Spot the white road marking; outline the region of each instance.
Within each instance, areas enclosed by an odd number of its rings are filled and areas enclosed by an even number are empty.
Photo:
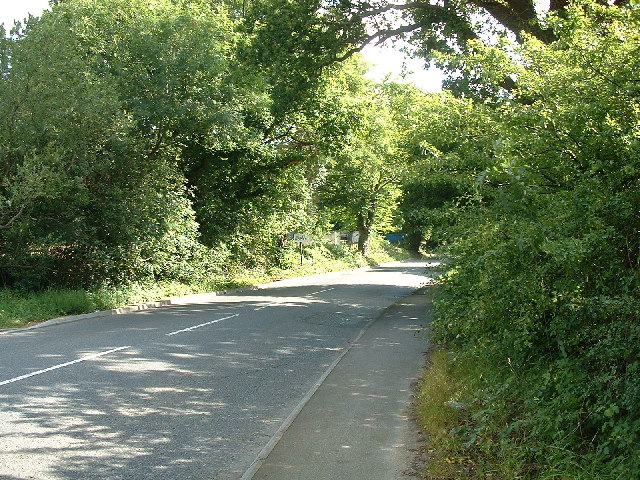
[[[186,332],[190,331],[209,325],[213,324],[232,318],[239,316],[239,314],[235,314],[230,316],[218,319],[208,322],[190,327],[176,331],[166,334],[166,336],[172,336],[177,334]]]
[[[315,292],[308,294],[309,295],[315,295],[321,293],[322,293],[336,289],[334,288],[329,288],[327,289],[326,289]]]
[[[130,346],[123,346],[125,347],[120,347],[107,351],[89,355],[82,357],[78,359],[37,371],[17,377],[7,380],[0,382],[0,386],[12,383],[58,369],[78,363],[95,359],[112,353],[130,348]]]
[[[265,305],[261,307],[255,308],[254,311],[258,311],[266,308],[278,305],[278,303],[271,303],[266,305]]]

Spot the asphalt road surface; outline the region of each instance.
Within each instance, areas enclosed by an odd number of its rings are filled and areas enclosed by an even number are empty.
[[[410,294],[428,280],[424,261],[410,260],[377,267],[273,283],[260,289],[210,298],[205,302],[171,306],[130,314],[98,318],[0,335],[0,479],[242,479],[264,449],[283,429],[348,348],[390,305]]]

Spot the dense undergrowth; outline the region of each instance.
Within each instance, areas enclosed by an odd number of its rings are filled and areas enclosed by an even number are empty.
[[[117,308],[125,305],[196,293],[202,293],[252,285],[280,279],[360,267],[409,257],[407,252],[383,240],[375,238],[369,256],[365,257],[354,248],[345,245],[317,244],[304,247],[304,258],[301,265],[299,250],[293,244],[284,249],[279,266],[256,266],[249,268],[245,266],[228,264],[217,274],[187,282],[167,281],[158,281],[135,282],[116,286],[104,284],[88,289],[70,289],[58,288],[37,292],[4,288],[0,290],[0,328],[16,328],[27,324],[60,316]]]
[[[449,345],[433,349],[430,353],[428,364],[420,384],[417,406],[419,424],[427,439],[425,444],[426,466],[423,476],[428,480],[501,479],[628,480],[638,479],[634,468],[635,445],[626,445],[626,454],[613,458],[608,451],[598,451],[596,439],[592,437],[583,445],[565,432],[559,442],[549,441],[549,436],[539,432],[540,423],[546,423],[548,429],[555,429],[558,422],[553,419],[569,414],[568,408],[559,412],[552,403],[540,407],[541,400],[536,398],[537,390],[524,391],[537,386],[532,379],[523,378],[526,374],[505,382],[496,375],[486,374],[494,368],[493,364],[480,357],[470,359],[461,349]],[[613,426],[615,411],[607,417]],[[582,434],[577,423],[574,435]],[[537,402],[537,408],[532,408],[531,402]]]
[[[518,86],[511,99],[494,99],[495,105],[475,104],[470,108],[492,126],[491,132],[473,131],[475,150],[462,151],[463,141],[442,148],[436,167],[458,168],[467,161],[468,195],[451,208],[446,227],[449,235],[444,251],[450,260],[436,296],[432,338],[444,349],[434,354],[432,367],[423,387],[423,401],[441,413],[422,412],[430,434],[430,449],[438,454],[428,478],[640,479],[640,153],[639,52],[640,10],[586,4],[573,6],[555,24],[559,40],[548,46],[532,40],[519,49]],[[489,50],[477,52],[478,58],[490,56]]]

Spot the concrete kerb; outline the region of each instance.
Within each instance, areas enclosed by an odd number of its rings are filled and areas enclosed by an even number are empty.
[[[236,294],[270,287],[284,285],[288,282],[294,281],[298,278],[308,278],[312,279],[339,273],[347,273],[357,271],[364,271],[373,267],[371,266],[362,267],[334,272],[329,272],[316,274],[305,277],[298,277],[280,280],[257,285],[225,290],[169,298],[156,301],[130,305],[108,310],[104,310],[83,314],[58,317],[25,327],[4,330],[0,330],[0,335],[2,335],[75,322],[90,319],[115,315],[126,314],[173,305],[183,305],[200,302],[205,302],[216,296]]]

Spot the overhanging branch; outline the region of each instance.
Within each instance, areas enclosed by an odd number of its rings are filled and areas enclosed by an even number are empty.
[[[384,6],[364,12],[361,16],[363,18],[367,18],[384,13],[391,11],[399,11],[417,9],[422,9],[437,10],[441,8],[437,5],[432,4],[428,2],[409,2],[405,4],[388,4]]]
[[[331,62],[341,62],[346,60],[356,53],[361,51],[368,45],[372,43],[379,45],[392,38],[406,33],[410,33],[422,27],[420,24],[412,24],[406,25],[394,29],[382,30],[370,35],[363,37],[358,45],[350,49],[344,54],[336,58]]]
[[[8,229],[19,217],[23,214],[26,207],[25,205],[22,205],[16,214],[7,221],[4,225],[0,225],[0,230]]]

